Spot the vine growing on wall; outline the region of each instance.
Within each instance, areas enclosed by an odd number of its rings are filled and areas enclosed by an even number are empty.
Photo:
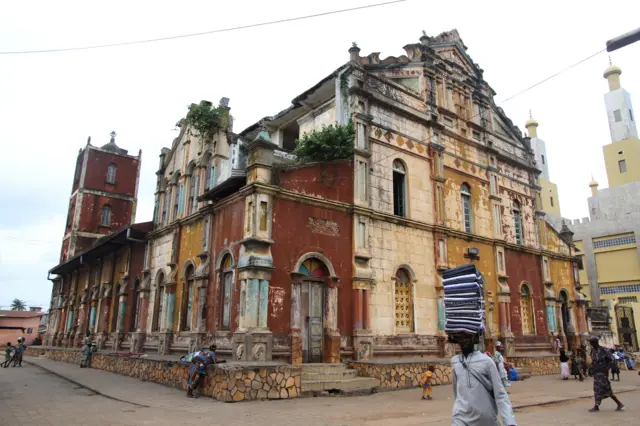
[[[203,139],[211,139],[217,130],[226,130],[229,124],[230,115],[227,108],[220,106],[214,107],[211,102],[203,100],[198,104],[193,103],[188,108],[188,112],[185,118],[181,119],[176,125],[178,127],[185,125],[189,126],[196,130]]]
[[[328,126],[324,126],[319,130],[304,134],[300,139],[296,141],[296,147],[292,153],[296,156],[299,162],[324,162],[337,160],[351,158],[353,154],[355,133],[353,124],[350,120],[349,123],[345,125],[332,124]]]

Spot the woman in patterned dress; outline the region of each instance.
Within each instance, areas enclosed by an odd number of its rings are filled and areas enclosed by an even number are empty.
[[[591,368],[594,381],[594,394],[595,406],[588,411],[593,412],[598,412],[601,401],[609,397],[615,401],[617,405],[616,411],[624,411],[624,406],[613,393],[608,376],[613,360],[611,354],[604,348],[599,345],[599,336],[591,336],[590,341],[592,348],[592,363]]]

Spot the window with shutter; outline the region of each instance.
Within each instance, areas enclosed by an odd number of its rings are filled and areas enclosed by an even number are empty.
[[[393,187],[394,215],[402,216],[406,216],[406,170],[404,164],[399,160],[394,160],[393,165]]]

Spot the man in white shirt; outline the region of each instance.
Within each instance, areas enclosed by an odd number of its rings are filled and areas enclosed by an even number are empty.
[[[462,354],[456,355],[451,359],[452,367],[453,389],[455,400],[452,415],[452,426],[488,426],[499,425],[497,417],[500,416],[503,426],[516,426],[512,407],[509,398],[503,385],[494,361],[486,355],[474,349],[474,344],[478,344],[479,336],[461,333],[449,336],[449,340],[460,345]]]

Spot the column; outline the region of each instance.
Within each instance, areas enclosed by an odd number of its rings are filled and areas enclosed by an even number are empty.
[[[262,279],[260,282],[259,293],[258,318],[258,327],[266,329],[267,328],[268,310],[268,303],[269,285],[269,281]]]
[[[174,314],[175,306],[175,300],[176,296],[175,291],[175,286],[171,287],[167,286],[166,289],[165,312],[165,316],[164,327],[165,331],[172,331],[173,329]]]
[[[260,290],[260,280],[255,278],[247,280],[247,284],[245,304],[245,326],[248,328],[258,327],[259,294]]]
[[[368,289],[364,289],[363,292],[363,327],[366,331],[371,329],[370,314],[370,305],[369,307],[370,299],[370,290]]]
[[[299,274],[296,273],[292,275],[291,300],[290,327],[291,360],[291,364],[302,364],[303,360],[301,328],[301,314],[300,310],[301,306],[300,296],[301,292],[301,282]]]
[[[124,324],[126,312],[127,302],[127,298],[126,294],[122,294],[119,298],[117,318],[116,326],[116,330],[119,334],[124,332],[125,324]]]
[[[324,361],[330,363],[340,363],[340,333],[337,327],[337,315],[338,299],[337,280],[332,277],[328,277],[325,282],[325,298],[324,321]]]
[[[353,307],[352,311],[353,317],[353,329],[364,329],[363,322],[363,289],[353,289]]]
[[[89,314],[89,330],[92,334],[95,330],[96,316],[96,312],[97,308],[94,304],[92,301]]]

